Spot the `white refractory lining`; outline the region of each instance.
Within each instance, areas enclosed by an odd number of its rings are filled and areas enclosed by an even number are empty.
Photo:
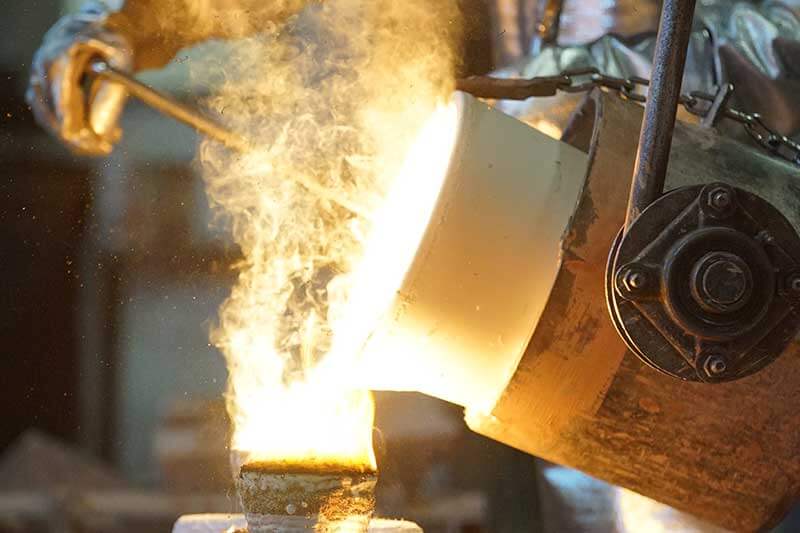
[[[198,515],[185,515],[179,518],[172,529],[172,533],[216,533],[239,530],[246,531],[246,521],[244,515],[240,514],[200,514]],[[423,529],[411,522],[398,520],[378,519],[372,519],[369,524],[368,533],[423,533]]]
[[[458,107],[458,133],[445,179],[425,233],[392,307],[365,345],[363,355],[365,381],[374,389],[419,391],[467,407],[469,412],[490,412],[511,377],[531,337],[547,301],[561,263],[561,242],[582,190],[588,158],[585,153],[549,137],[463,93],[455,93]]]

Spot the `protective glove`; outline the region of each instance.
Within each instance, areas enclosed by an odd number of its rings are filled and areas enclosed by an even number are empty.
[[[133,63],[133,51],[125,37],[108,29],[106,23],[108,13],[103,5],[90,2],[79,13],[63,17],[46,34],[42,45],[35,55],[26,99],[39,123],[77,153],[93,155],[104,155],[111,152],[114,144],[121,136],[118,119],[126,101],[126,92],[123,87],[87,76],[87,70],[91,62],[99,59],[120,70],[131,71]]]

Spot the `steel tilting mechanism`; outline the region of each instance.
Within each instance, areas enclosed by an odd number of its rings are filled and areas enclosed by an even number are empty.
[[[662,371],[685,380],[715,382],[737,379],[756,372],[778,357],[800,328],[800,238],[785,217],[767,201],[752,193],[720,183],[683,187],[662,195],[638,216],[624,236],[620,235],[611,253],[607,277],[607,293],[611,315],[619,332],[632,352],[648,364]]]
[[[682,188],[663,193],[694,10],[696,0],[667,0],[664,4],[655,51],[654,64],[628,206],[626,222],[611,251],[606,275],[608,307],[616,327],[631,351],[652,367],[684,380],[714,382],[734,380],[756,372],[778,357],[800,329],[800,236],[777,208],[755,194],[720,183]]]

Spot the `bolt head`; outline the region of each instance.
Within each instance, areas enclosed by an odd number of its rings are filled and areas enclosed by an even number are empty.
[[[712,355],[706,359],[704,366],[704,370],[707,376],[714,378],[723,375],[727,370],[727,363],[724,357],[720,355]]]
[[[711,205],[716,208],[721,210],[725,209],[731,205],[732,201],[729,192],[724,190],[716,191],[711,198]]]
[[[800,296],[800,273],[790,276],[788,283],[788,287],[791,292],[796,296]]]
[[[626,277],[626,283],[630,289],[635,290],[642,289],[646,287],[648,279],[646,273],[634,271],[629,273]]]
[[[706,199],[706,203],[712,212],[718,215],[726,214],[733,208],[735,199],[735,193],[730,187],[720,185],[722,186],[713,187],[707,194]]]
[[[739,310],[748,303],[753,290],[752,272],[746,262],[740,256],[727,252],[714,251],[708,253],[698,260],[692,269],[690,285],[692,297],[701,308],[708,312],[715,313],[729,313]]]
[[[624,297],[631,297],[647,289],[650,284],[650,277],[647,271],[636,265],[628,265],[619,270],[617,276],[617,291]]]

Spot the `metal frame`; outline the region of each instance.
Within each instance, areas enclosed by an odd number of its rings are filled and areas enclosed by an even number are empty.
[[[687,52],[692,28],[696,0],[664,0],[657,38],[649,90],[629,198],[625,227],[625,232],[646,207],[662,195],[670,152]]]

